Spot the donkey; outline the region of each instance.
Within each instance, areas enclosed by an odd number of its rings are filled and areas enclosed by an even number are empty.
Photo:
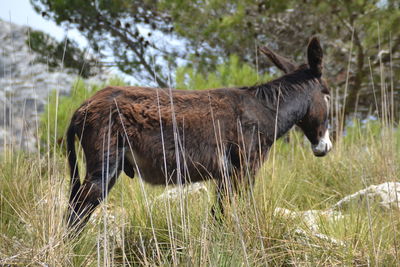
[[[329,92],[326,82],[321,78],[323,53],[319,40],[314,36],[308,44],[307,53],[308,63],[298,66],[265,47],[260,49],[286,75],[261,85],[237,88],[226,88],[198,91],[135,87],[110,86],[101,90],[82,104],[73,115],[67,133],[67,148],[71,179],[71,190],[67,215],[68,227],[81,230],[95,209],[108,194],[122,171],[132,179],[136,174],[147,182],[155,185],[182,184],[210,179],[216,179],[217,201],[213,208],[214,214],[217,207],[222,212],[223,199],[231,192],[239,191],[243,188],[252,188],[255,175],[265,159],[269,149],[273,143],[295,125],[299,126],[311,143],[314,156],[324,156],[330,151],[332,144],[329,138],[328,125]],[[79,138],[86,160],[86,175],[82,184],[79,177],[75,147],[75,136]]]

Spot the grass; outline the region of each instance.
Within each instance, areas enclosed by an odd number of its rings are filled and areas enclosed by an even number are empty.
[[[5,153],[0,164],[0,265],[93,266],[101,265],[114,266],[122,265],[201,266],[220,266],[303,265],[307,266],[358,265],[394,266],[399,263],[400,215],[398,210],[384,210],[364,202],[346,208],[345,217],[334,220],[327,220],[321,217],[318,224],[321,233],[342,241],[345,245],[336,245],[331,242],[316,237],[300,218],[289,217],[273,213],[277,207],[298,211],[313,209],[327,209],[345,196],[373,184],[389,181],[397,181],[400,176],[400,132],[382,126],[378,121],[362,125],[357,123],[347,130],[347,135],[335,143],[333,151],[326,158],[315,158],[302,134],[291,131],[289,143],[277,142],[262,170],[258,173],[253,198],[234,198],[222,224],[215,223],[209,213],[213,200],[213,181],[206,182],[211,198],[204,192],[178,200],[164,201],[156,200],[165,188],[147,185],[137,178],[130,179],[122,174],[105,203],[101,205],[81,236],[72,240],[64,239],[63,213],[66,207],[69,178],[65,157],[59,153],[29,154]],[[299,233],[298,228],[303,230],[306,236]]]

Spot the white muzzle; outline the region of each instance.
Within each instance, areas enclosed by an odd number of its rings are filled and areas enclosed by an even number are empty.
[[[322,137],[317,145],[312,145],[312,148],[314,155],[319,157],[324,156],[331,150],[332,146],[332,144],[329,137],[329,132],[327,129],[326,131],[323,137]]]

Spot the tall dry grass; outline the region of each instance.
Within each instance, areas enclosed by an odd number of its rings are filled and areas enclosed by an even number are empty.
[[[235,266],[242,265],[255,266],[268,264],[277,265],[293,264],[298,265],[395,265],[398,261],[400,214],[397,209],[383,210],[363,202],[346,208],[346,217],[333,221],[322,218],[318,223],[320,232],[343,242],[342,246],[315,237],[300,218],[290,218],[274,213],[276,207],[287,208],[294,211],[328,208],[345,196],[372,184],[398,180],[400,161],[400,134],[398,130],[389,132],[379,121],[365,124],[354,124],[326,158],[314,158],[304,137],[295,131],[290,134],[290,143],[278,141],[275,146],[274,161],[271,156],[258,175],[252,198],[236,197],[227,207],[226,216],[222,224],[215,223],[209,213],[213,200],[213,182],[206,183],[211,196],[204,192],[168,201],[156,199],[165,189],[144,184],[140,179],[121,176],[106,202],[101,205],[80,237],[72,240],[65,239],[63,216],[66,205],[69,178],[65,158],[48,154],[34,155],[16,154],[3,157],[0,168],[0,264],[68,266],[121,265],[188,265]],[[302,228],[309,236],[305,238],[298,234],[297,228]]]

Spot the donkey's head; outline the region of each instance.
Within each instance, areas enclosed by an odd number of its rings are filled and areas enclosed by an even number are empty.
[[[302,72],[306,78],[307,82],[304,86],[308,87],[310,96],[306,114],[297,123],[311,143],[313,152],[315,156],[324,156],[332,149],[332,144],[329,137],[328,124],[328,117],[330,102],[329,90],[327,84],[322,78],[322,63],[323,55],[321,46],[317,37],[313,37],[308,44],[307,53],[308,63],[299,67],[287,59],[277,54],[265,47],[260,48],[261,52],[267,55],[274,64],[281,70],[287,74],[295,71],[298,72]]]

